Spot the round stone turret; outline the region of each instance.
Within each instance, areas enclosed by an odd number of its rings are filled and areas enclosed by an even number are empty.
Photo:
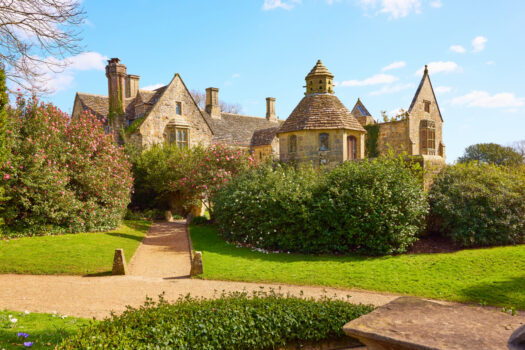
[[[319,59],[316,64],[305,78],[306,82],[306,90],[305,95],[316,93],[334,93],[333,88],[333,80],[334,76],[322,63]]]

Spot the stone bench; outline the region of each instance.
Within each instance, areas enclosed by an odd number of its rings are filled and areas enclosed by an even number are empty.
[[[512,334],[515,339],[525,328],[517,329],[525,325],[525,318],[521,316],[513,316],[499,311],[464,305],[447,305],[411,297],[401,297],[365,315],[348,323],[343,328],[347,335],[357,339],[367,346],[367,350],[480,350],[525,349],[525,338],[522,344],[520,339],[512,345],[508,344]]]

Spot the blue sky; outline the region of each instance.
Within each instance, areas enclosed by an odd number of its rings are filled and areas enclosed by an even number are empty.
[[[57,92],[44,98],[71,113],[75,91],[107,95],[107,81],[104,73],[105,59],[118,56],[128,69],[128,74],[140,75],[140,88],[169,83],[175,73],[180,73],[188,88],[202,90],[210,86],[218,87],[221,100],[242,105],[244,114],[264,116],[266,96],[276,97],[277,116],[286,119],[303,95],[304,77],[319,58],[335,76],[336,94],[347,107],[351,108],[359,96],[376,119],[381,119],[381,110],[389,112],[408,107],[421,77],[419,70],[426,64],[430,64],[430,75],[444,119],[444,141],[447,148],[447,159],[450,163],[463,153],[465,146],[482,142],[494,142],[506,145],[525,138],[525,1],[377,0],[252,0],[227,1],[209,0],[106,1],[84,0],[83,5],[87,11],[88,21],[83,30],[85,53],[73,58],[74,64],[64,72],[53,76],[49,83]]]

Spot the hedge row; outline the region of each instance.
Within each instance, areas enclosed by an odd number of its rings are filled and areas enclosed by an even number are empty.
[[[257,292],[252,295],[236,292],[213,299],[180,298],[173,304],[168,303],[162,299],[157,303],[150,301],[138,309],[130,308],[119,316],[115,315],[101,322],[92,324],[84,328],[76,335],[65,340],[58,349],[209,349],[269,349],[295,342],[306,342],[340,338],[345,337],[341,327],[348,322],[372,311],[374,307],[367,305],[355,305],[327,298],[316,300],[286,296],[273,292]]]
[[[307,253],[347,253],[353,251],[373,255],[405,252],[416,239],[417,234],[424,228],[424,219],[428,211],[428,205],[418,176],[414,175],[414,169],[400,159],[381,158],[370,161],[344,163],[329,172],[308,167],[295,168],[287,166],[261,166],[237,177],[219,191],[215,199],[215,218],[223,237],[227,240],[250,244],[265,249]]]

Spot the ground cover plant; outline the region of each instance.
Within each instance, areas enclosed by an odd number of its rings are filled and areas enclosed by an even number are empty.
[[[346,162],[329,171],[305,166],[296,168],[284,165],[262,166],[239,175],[218,191],[215,200],[215,218],[222,236],[227,240],[249,244],[260,248],[305,253],[342,253],[357,252],[376,255],[404,252],[417,240],[417,234],[424,229],[424,219],[428,211],[426,197],[417,174],[420,170],[417,164],[411,165],[398,158],[379,158],[371,161]]]
[[[432,212],[433,228],[462,246],[486,246],[525,243],[525,167],[505,167],[483,163],[472,163],[466,164],[458,164],[444,168],[435,181],[429,196]]]
[[[70,317],[66,315],[25,312],[20,312],[5,310],[0,311],[0,349],[11,350],[25,348],[29,348],[37,350],[44,349],[53,349],[65,338],[77,332],[79,328],[89,323],[89,320],[81,318]]]
[[[220,295],[217,299],[199,299],[188,296],[179,298],[175,303],[168,303],[161,298],[159,302],[148,301],[145,305],[137,309],[130,308],[121,315],[112,317],[84,328],[76,335],[64,340],[58,349],[105,348],[118,349],[154,349],[165,348],[188,349],[270,349],[290,343],[316,341],[346,337],[341,329],[344,324],[373,310],[372,306],[351,304],[340,300],[332,300],[326,297],[316,300],[287,296],[272,291],[249,294],[238,292]]]
[[[525,245],[464,250],[453,253],[427,254],[408,254],[395,256],[369,257],[354,255],[343,256],[325,255],[277,254],[258,252],[248,248],[242,248],[227,243],[219,237],[217,229],[212,226],[191,226],[191,236],[194,249],[202,252],[203,258],[204,274],[200,277],[207,279],[258,282],[274,282],[304,285],[315,285],[348,288],[354,288],[411,295],[462,302],[476,303],[525,309]]]
[[[17,108],[10,110],[7,129],[9,152],[7,160],[0,165],[0,181],[6,192],[0,211],[0,216],[4,218],[7,231],[3,235],[36,235],[52,233],[66,233],[92,231],[101,231],[115,228],[119,225],[129,202],[132,185],[131,165],[127,160],[122,148],[116,145],[112,135],[105,134],[101,121],[88,113],[72,119],[51,104],[39,103],[36,98],[27,100],[20,97],[17,100]]]
[[[64,274],[68,275],[109,274],[112,268],[114,249],[123,248],[128,263],[150,226],[150,221],[125,221],[123,225],[114,230],[103,232],[70,234],[50,236],[28,237],[0,240],[0,273],[37,274]]]

